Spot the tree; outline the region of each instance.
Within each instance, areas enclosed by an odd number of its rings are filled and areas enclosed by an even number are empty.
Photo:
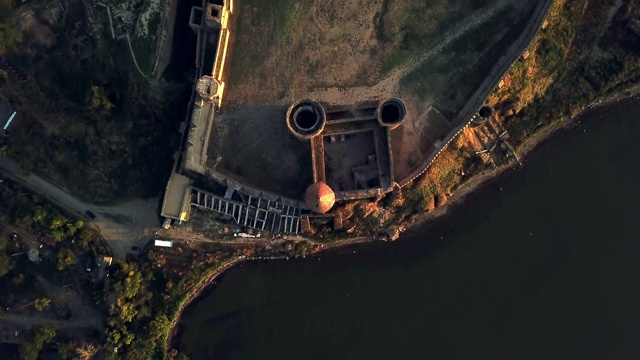
[[[0,22],[0,53],[5,53],[8,48],[10,48],[22,41],[22,35],[15,27],[13,19],[7,19]]]
[[[34,303],[34,307],[39,311],[43,311],[49,308],[51,304],[51,300],[50,299],[45,297],[46,298],[39,298],[35,299]]]
[[[116,329],[110,329],[106,331],[107,335],[107,341],[115,347],[119,347],[121,344],[121,338],[122,336],[120,332]]]
[[[73,223],[69,223],[66,225],[67,229],[67,232],[68,236],[73,236],[79,230],[83,228],[84,224],[85,223],[81,220],[78,220]]]
[[[54,230],[57,229],[62,228],[66,221],[66,218],[58,214],[52,218],[49,226],[50,230]]]
[[[103,88],[99,86],[91,86],[91,97],[89,100],[89,105],[91,109],[100,111],[103,110],[109,111],[113,106],[113,105],[109,99],[105,94]]]
[[[78,242],[80,246],[81,246],[83,250],[87,250],[91,248],[93,243],[96,239],[96,236],[94,232],[87,228],[83,228],[78,236],[79,240]]]
[[[162,315],[155,317],[150,323],[149,333],[150,339],[155,342],[162,341],[166,340],[171,324],[169,320],[166,315],[162,314]]]
[[[121,268],[116,275],[117,282],[113,285],[116,293],[121,297],[128,299],[133,299],[138,293],[142,284],[143,279],[136,263],[132,262],[128,262],[123,264]]]
[[[38,207],[37,207],[33,216],[33,221],[37,223],[42,223],[45,219],[47,215],[47,213],[46,209],[40,206]]]
[[[172,349],[166,354],[168,355],[164,358],[166,359],[175,360],[187,360],[189,359],[188,356],[183,353],[178,352],[176,349]]]
[[[110,314],[119,316],[122,321],[126,323],[128,322],[132,322],[134,318],[138,315],[138,311],[134,303],[128,301],[122,298],[118,298],[115,304],[111,304]]]
[[[58,270],[64,270],[69,267],[75,264],[75,255],[72,250],[71,250],[67,248],[62,248],[59,252],[57,256],[57,266]]]
[[[25,360],[36,360],[40,351],[44,346],[46,344],[52,341],[56,335],[56,331],[54,327],[47,324],[48,325],[35,326],[30,329],[25,336],[20,348],[21,358]]]
[[[27,214],[23,216],[16,219],[15,221],[15,225],[20,226],[18,227],[29,228],[33,223],[33,219],[31,215]]]
[[[85,342],[84,342],[75,350],[77,357],[74,359],[83,360],[91,360],[95,356],[99,349],[99,348],[92,344]]]
[[[12,6],[12,0],[0,0],[0,21],[5,21],[11,17],[13,11]]]
[[[6,254],[7,253],[3,251],[1,252],[0,253],[0,277],[4,276],[5,275],[14,268],[14,264],[11,257],[10,257]]]
[[[8,256],[5,250],[8,243],[6,238],[1,238],[0,241],[0,277],[5,275],[14,268],[14,263],[12,257]]]
[[[60,359],[68,360],[77,358],[76,357],[76,350],[78,347],[77,341],[70,340],[69,341],[63,342],[58,346],[58,355]]]
[[[55,242],[60,242],[65,236],[65,232],[60,229],[56,229],[51,231],[51,236],[57,241]]]
[[[124,345],[130,345],[133,341],[135,339],[135,335],[128,330],[126,326],[122,326],[120,327],[107,330],[107,339],[108,343],[115,347],[120,347]]]
[[[32,169],[33,169],[34,165],[31,159],[23,158],[22,158],[19,163],[18,173],[23,176],[27,176],[30,174]],[[2,37],[1,34],[2,30],[1,29],[1,24],[0,27],[0,38]],[[2,46],[0,44],[0,50],[2,50]]]

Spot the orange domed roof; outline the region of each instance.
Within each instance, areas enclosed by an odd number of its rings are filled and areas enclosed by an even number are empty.
[[[305,193],[305,202],[310,209],[314,212],[319,213],[325,213],[331,209],[335,202],[335,194],[331,188],[323,182],[316,182],[308,187]]]

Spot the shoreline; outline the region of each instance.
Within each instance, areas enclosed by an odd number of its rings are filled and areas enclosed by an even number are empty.
[[[559,135],[564,130],[570,130],[580,124],[580,119],[589,111],[597,109],[638,96],[640,96],[640,85],[639,85],[620,91],[620,93],[598,100],[582,109],[574,116],[566,116],[542,129],[529,138],[517,148],[517,154],[521,159],[523,163],[515,162],[510,162],[509,164],[501,165],[492,170],[487,171],[472,177],[461,185],[448,200],[446,204],[429,213],[420,215],[414,223],[406,223],[400,224],[408,229],[429,223],[448,214],[452,208],[463,203],[467,198],[481,188],[488,185],[497,180],[506,172],[519,166],[523,166],[526,161],[527,155],[548,141]]]
[[[176,337],[181,331],[180,327],[184,314],[188,307],[202,295],[213,283],[217,279],[227,271],[246,262],[257,261],[282,260],[287,260],[293,258],[305,258],[303,257],[282,257],[266,258],[244,257],[237,257],[229,261],[202,278],[200,282],[180,304],[176,312],[176,316],[171,320],[171,324],[166,343],[166,349],[177,348],[177,343],[178,339]],[[318,249],[308,255],[315,255],[328,250],[336,250],[343,247],[369,243],[374,241],[369,238],[365,237],[358,237],[356,238],[340,241],[329,244],[321,244]]]
[[[509,170],[524,164],[514,161],[472,177],[461,185],[448,200],[446,204],[429,213],[418,215],[417,220],[411,223],[404,222],[394,225],[403,227],[408,231],[420,226],[435,225],[437,220],[442,220],[450,213],[452,209],[464,203],[468,198],[478,190],[491,184],[496,181]],[[640,84],[610,96],[599,100],[584,107],[574,116],[566,116],[542,129],[528,139],[518,147],[519,157],[525,162],[527,155],[561,133],[562,130],[570,130],[579,124],[582,117],[589,111],[597,109],[638,96],[640,96]],[[187,308],[205,292],[214,281],[228,270],[245,262],[264,260],[285,260],[291,258],[287,257],[274,259],[249,258],[235,258],[219,267],[204,277],[179,306],[169,330],[166,343],[166,349],[179,348],[177,335],[181,331],[180,326]],[[349,246],[379,242],[367,237],[358,237],[353,239],[341,240],[327,244],[322,244],[309,255],[315,255],[330,250],[335,250]]]

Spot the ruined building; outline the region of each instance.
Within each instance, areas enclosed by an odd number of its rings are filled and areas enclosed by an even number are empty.
[[[305,193],[305,204],[315,213],[324,213],[330,210],[335,201],[373,197],[380,196],[392,190],[394,182],[393,161],[390,139],[390,132],[402,124],[406,115],[405,105],[400,99],[393,98],[380,101],[367,102],[347,107],[330,108],[311,100],[299,100],[289,107],[286,117],[287,126],[293,136],[302,141],[311,141],[313,181]]]

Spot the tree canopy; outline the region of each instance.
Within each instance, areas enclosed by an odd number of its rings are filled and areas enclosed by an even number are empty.
[[[49,308],[51,304],[51,300],[50,299],[45,297],[46,298],[39,298],[35,299],[34,303],[34,307],[39,311],[43,311]]]
[[[15,23],[11,17],[13,13],[12,4],[12,0],[0,0],[0,54],[6,52],[8,48],[9,48],[20,42],[22,39],[22,35],[15,27]]]
[[[0,241],[0,277],[5,275],[14,268],[14,263],[11,257],[5,251],[8,243],[6,238],[1,238]]]
[[[56,331],[54,327],[50,325],[43,325],[41,326],[35,326],[30,329],[25,336],[20,349],[21,359],[30,360],[36,360],[39,353],[45,345],[53,340],[56,335]]]
[[[69,267],[75,264],[75,255],[72,250],[66,248],[62,248],[59,252],[57,256],[57,266],[58,270],[64,270]]]

